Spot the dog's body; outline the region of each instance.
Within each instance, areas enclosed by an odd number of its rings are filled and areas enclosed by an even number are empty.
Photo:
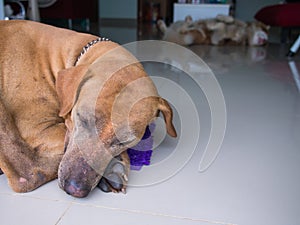
[[[215,18],[209,19],[203,19],[195,21],[194,22],[190,16],[186,17],[185,21],[178,21],[172,24],[168,28],[165,24],[164,21],[160,20],[158,22],[158,27],[164,35],[163,40],[173,42],[182,45],[208,44],[217,45],[241,45],[260,46],[266,44],[268,39],[268,33],[269,27],[259,22],[252,22],[246,23],[242,21],[232,18],[234,17],[223,15],[219,15]]]
[[[170,135],[177,136],[171,123],[172,113],[167,103],[157,96],[155,87],[148,81],[143,83],[146,87],[139,88],[149,90],[150,98],[135,105],[135,109],[130,111],[130,117],[125,119],[130,126],[130,133],[117,126],[125,121],[119,118],[116,128],[112,119],[112,109],[116,98],[127,85],[132,81],[147,77],[142,68],[129,53],[122,49],[102,60],[98,60],[107,53],[118,48],[118,44],[108,41],[99,42],[93,46],[76,62],[84,46],[98,37],[27,21],[0,21],[0,89],[1,93],[0,104],[0,167],[8,179],[10,185],[16,192],[25,192],[30,191],[51,180],[56,178],[59,169],[59,185],[68,193],[77,197],[84,197],[98,184],[107,166],[112,170],[114,165],[122,167],[122,171],[117,174],[109,173],[111,179],[104,179],[101,185],[103,189],[118,191],[124,190],[127,181],[128,165],[128,160],[124,151],[138,141],[142,136],[146,125],[156,114],[158,109],[164,113]],[[112,146],[122,135],[128,137],[128,132],[133,138],[128,145],[123,144],[113,148]],[[97,130],[97,135],[103,146],[97,149],[89,136],[93,136],[93,125]],[[95,84],[101,88],[95,100],[91,100],[93,95],[91,91]],[[111,158],[118,156],[119,161],[109,165]],[[88,148],[85,156],[81,145],[81,140],[84,144],[84,148]],[[86,120],[93,120],[95,124],[87,124]],[[137,114],[131,115],[134,110],[142,110]],[[116,139],[116,133],[119,129],[121,134]],[[103,75],[110,72],[114,75]],[[103,76],[107,80],[101,80]]]

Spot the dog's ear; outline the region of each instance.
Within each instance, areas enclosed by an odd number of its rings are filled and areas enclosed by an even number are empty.
[[[165,99],[161,98],[159,98],[159,101],[158,108],[162,113],[163,114],[166,125],[167,132],[170,136],[175,137],[177,137],[177,135],[176,131],[172,122],[173,117],[173,113],[171,108],[169,104]]]
[[[56,89],[58,96],[60,104],[60,109],[59,116],[64,117],[69,113],[70,113],[75,103],[77,90],[82,80],[88,69],[88,66],[83,65],[79,65],[81,66],[78,66],[59,71],[58,74],[56,82]]]

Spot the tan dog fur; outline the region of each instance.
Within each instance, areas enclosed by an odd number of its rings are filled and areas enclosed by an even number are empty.
[[[10,186],[17,192],[25,192],[30,191],[59,176],[59,186],[70,194],[77,197],[85,197],[99,182],[112,158],[121,154],[126,173],[128,173],[128,161],[123,152],[140,140],[148,123],[161,111],[164,115],[168,133],[172,136],[176,136],[176,132],[172,124],[172,111],[167,102],[158,96],[157,91],[140,64],[128,52],[121,48],[102,60],[97,60],[106,53],[119,47],[115,42],[100,42],[91,47],[88,52],[83,55],[76,66],[73,66],[82,49],[87,43],[97,38],[96,36],[85,34],[27,21],[0,21],[0,88],[1,93],[0,106],[0,167],[8,179]],[[145,78],[143,83],[134,90],[132,95],[128,96],[121,101],[122,105],[130,105],[130,99],[136,99],[138,94],[146,90],[148,97],[138,102],[125,112],[118,115],[113,122],[112,113],[115,101],[123,89],[133,81],[140,78]],[[100,150],[96,148],[92,140],[93,124],[85,122],[94,119],[99,140],[103,143]],[[97,85],[101,87],[96,103],[90,100],[91,90]],[[86,150],[86,155],[82,155],[83,149],[78,149],[78,138],[83,138]],[[80,182],[80,184],[66,188],[66,182]],[[123,185],[122,189],[126,187],[126,178]],[[124,144],[119,139],[124,136]],[[108,80],[102,80],[105,75]],[[112,76],[106,75],[112,72]]]
[[[240,20],[234,18],[230,16],[223,15],[219,15],[215,18],[207,19],[203,19],[195,21],[194,22],[190,16],[186,17],[185,21],[178,21],[172,24],[168,28],[165,24],[164,21],[160,20],[158,22],[158,27],[164,35],[162,40],[173,42],[182,45],[208,44],[217,45],[241,45],[260,46],[266,44],[268,37],[268,33],[269,27],[259,22],[252,22],[246,23]]]

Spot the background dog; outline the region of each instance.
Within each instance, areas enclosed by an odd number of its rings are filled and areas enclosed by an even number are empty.
[[[162,19],[157,22],[158,28],[164,35],[162,40],[173,42],[182,45],[204,44],[221,45],[229,44],[234,45],[241,45],[260,46],[266,44],[268,39],[268,31],[270,27],[265,25],[260,22],[252,22],[246,23],[242,21],[235,19],[231,16],[219,15],[216,18],[193,21],[191,17],[189,16],[186,17],[185,21],[180,21],[173,23],[168,28]]]

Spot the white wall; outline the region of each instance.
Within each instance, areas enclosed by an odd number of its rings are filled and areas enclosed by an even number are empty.
[[[137,5],[137,1],[139,0],[99,0],[99,14],[100,18],[104,18],[133,19],[137,19],[137,10],[138,12]]]
[[[240,19],[244,21],[252,21],[254,20],[254,16],[258,10],[265,6],[279,3],[281,1],[279,0],[236,0],[236,14],[235,12],[236,18]]]

